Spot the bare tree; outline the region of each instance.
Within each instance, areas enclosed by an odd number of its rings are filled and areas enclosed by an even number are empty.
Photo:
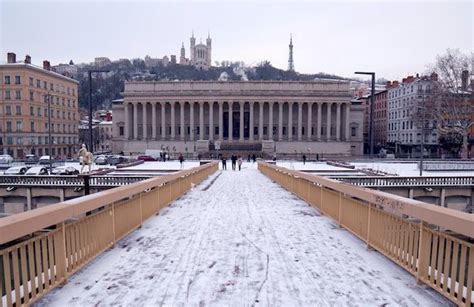
[[[442,135],[455,134],[459,134],[462,138],[461,158],[468,158],[468,144],[469,132],[474,125],[474,99],[472,88],[469,87],[469,82],[470,74],[473,70],[473,65],[474,57],[472,53],[469,55],[463,54],[458,50],[447,49],[446,54],[438,56],[436,61],[432,68],[434,72],[438,73],[440,86],[435,96],[436,102],[439,112],[436,112],[438,117],[438,130]]]

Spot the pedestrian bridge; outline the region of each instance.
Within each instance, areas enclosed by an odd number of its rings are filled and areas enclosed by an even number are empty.
[[[216,162],[169,175],[150,179],[0,219],[1,269],[0,284],[2,291],[0,306],[15,306],[32,304],[60,306],[182,304],[199,305],[342,305],[355,304],[444,305],[450,302],[469,307],[473,299],[474,255],[474,219],[472,215],[373,190],[264,163],[245,164],[242,171],[219,171]]]

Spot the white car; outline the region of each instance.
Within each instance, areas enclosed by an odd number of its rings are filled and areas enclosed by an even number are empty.
[[[43,155],[45,156],[41,156],[38,162],[40,164],[49,164],[50,162],[50,156],[48,155]],[[53,162],[53,160],[51,157],[51,162]]]
[[[28,168],[29,167],[23,166],[15,166],[7,169],[4,173],[4,175],[23,175],[27,172]]]
[[[0,155],[0,164],[9,164],[13,163],[13,157],[7,154],[3,155]]]
[[[47,168],[42,166],[34,166],[36,167],[32,167],[26,171],[25,175],[31,175],[29,176],[40,175],[47,175],[49,174]]]

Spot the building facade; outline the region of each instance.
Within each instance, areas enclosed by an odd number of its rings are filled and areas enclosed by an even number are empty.
[[[114,101],[113,107],[114,121],[113,152],[136,153],[143,152],[147,149],[164,149],[181,153],[196,152],[203,153],[224,150],[262,151],[270,154],[279,153],[289,154],[302,153],[316,153],[330,155],[362,155],[362,142],[363,106],[351,103],[351,96],[348,83],[335,81],[284,82],[280,81],[192,82],[154,82],[125,82],[124,101]]]
[[[388,94],[387,102],[388,104],[387,113],[388,111],[387,141],[394,150],[397,155],[403,157],[419,157],[421,152],[422,136],[424,130],[424,138],[423,140],[425,156],[437,156],[439,142],[439,138],[436,119],[429,116],[428,103],[438,80],[436,73],[430,76],[409,76],[403,79],[401,83],[395,81],[387,84]],[[426,113],[424,129],[422,127],[421,120],[418,115],[423,111]]]
[[[8,53],[8,63],[0,65],[0,152],[7,153],[16,158],[21,158],[26,154],[49,155],[48,132],[51,127],[51,155],[64,157],[74,154],[78,146],[78,136],[77,123],[79,119],[78,112],[78,88],[79,82],[52,71],[48,61],[44,61],[42,68],[31,64],[31,59],[28,55],[24,62],[16,62],[16,54]],[[50,127],[48,120],[48,109],[50,109]]]

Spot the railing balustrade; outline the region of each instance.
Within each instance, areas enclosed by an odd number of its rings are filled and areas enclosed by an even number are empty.
[[[441,187],[452,186],[474,186],[474,176],[441,177],[409,177],[387,176],[330,176],[330,178],[347,183],[359,186],[370,187],[433,187],[437,186]]]
[[[115,242],[137,228],[148,218],[157,213],[163,208],[191,188],[193,184],[198,184],[218,169],[217,161],[205,165],[164,176],[152,178],[139,182],[131,183],[133,179],[120,179],[131,184],[101,192],[0,219],[0,307],[8,307],[32,304],[52,289],[66,282],[67,278],[105,250],[114,246]],[[97,184],[108,183],[106,179],[96,177]]]
[[[341,226],[366,242],[369,248],[377,250],[415,276],[418,282],[425,283],[452,301],[460,306],[471,306],[474,299],[473,285],[474,279],[474,215],[446,208],[437,207],[418,201],[337,181],[327,178],[292,170],[259,161],[258,167],[261,172],[334,220]],[[366,181],[375,184],[384,183],[385,176],[378,178],[370,178]],[[427,180],[432,183],[439,183],[438,179],[432,177]]]

